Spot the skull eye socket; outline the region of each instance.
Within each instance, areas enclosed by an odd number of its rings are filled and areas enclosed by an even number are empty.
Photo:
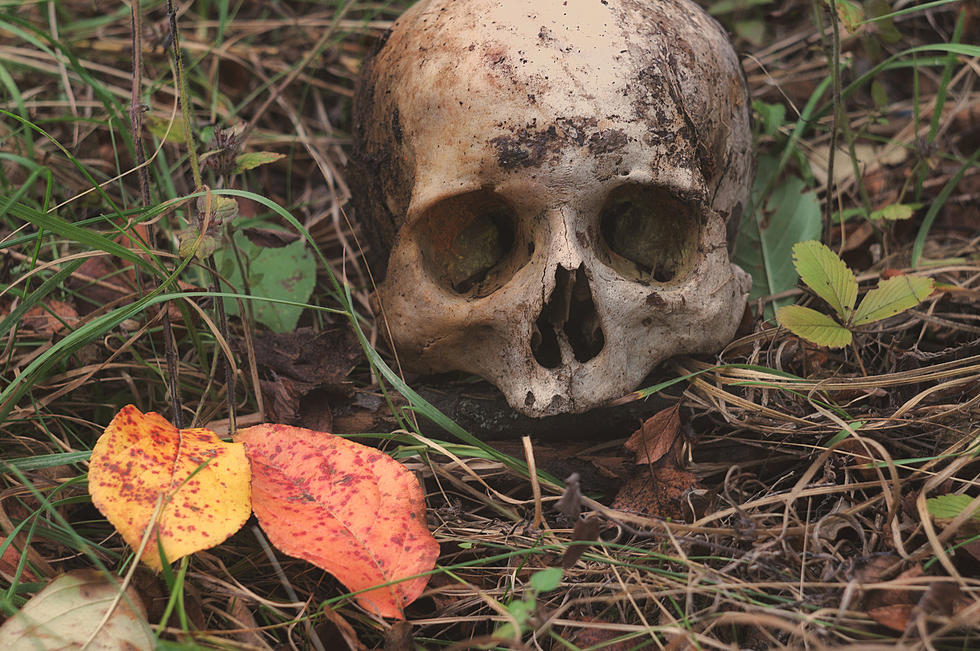
[[[455,293],[472,297],[486,296],[500,288],[522,261],[515,260],[516,220],[514,209],[499,196],[489,191],[480,190],[448,198],[430,207],[420,219],[418,227],[418,242],[427,271],[441,286]]]
[[[622,275],[635,281],[665,283],[685,276],[692,266],[699,240],[699,211],[696,203],[680,199],[666,188],[635,185],[625,185],[614,189],[607,198],[600,212],[600,230],[607,249],[607,263]]]

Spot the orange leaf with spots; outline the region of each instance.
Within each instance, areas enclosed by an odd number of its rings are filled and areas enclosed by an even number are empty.
[[[162,569],[158,543],[169,562],[219,544],[241,528],[250,515],[250,470],[243,444],[222,442],[213,431],[201,428],[178,430],[159,414],[142,412],[130,404],[116,415],[96,444],[90,460],[89,489],[93,502],[135,551],[149,528],[150,535],[141,560],[156,570]]]
[[[253,468],[252,491],[254,512],[273,545],[288,555],[304,559],[328,571],[352,591],[368,590],[355,596],[360,606],[385,617],[404,618],[403,608],[421,594],[429,577],[402,580],[433,569],[440,547],[426,526],[424,495],[417,480],[404,466],[380,451],[331,434],[282,425],[260,425],[238,431],[234,440],[244,442]]]

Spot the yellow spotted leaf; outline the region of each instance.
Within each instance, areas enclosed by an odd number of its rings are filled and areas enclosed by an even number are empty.
[[[238,431],[234,440],[244,442],[253,465],[253,509],[259,522],[272,544],[286,554],[306,560],[328,571],[351,591],[362,591],[355,597],[362,608],[385,617],[404,618],[403,608],[423,592],[429,577],[409,578],[432,570],[439,555],[439,545],[426,526],[424,494],[414,475],[391,457],[375,449],[326,433],[282,425],[259,425]]]
[[[777,322],[798,336],[818,345],[834,348],[839,348],[851,343],[852,339],[852,333],[836,322],[830,317],[809,308],[794,305],[780,307],[776,311]]]
[[[213,431],[201,428],[178,430],[159,414],[142,412],[129,404],[116,415],[96,444],[90,460],[89,489],[93,502],[133,549],[137,550],[146,532],[151,532],[141,560],[156,570],[162,569],[158,543],[169,562],[219,544],[241,528],[250,515],[250,468],[243,444],[222,442]]]

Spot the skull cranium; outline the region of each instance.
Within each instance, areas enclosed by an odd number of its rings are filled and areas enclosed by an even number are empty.
[[[722,29],[690,0],[550,0],[528,3],[511,0],[422,0],[397,21],[377,54],[365,63],[355,100],[355,177],[362,182],[354,205],[383,280],[378,292],[391,335],[406,364],[427,373],[463,369],[496,383],[514,409],[533,416],[586,411],[632,391],[658,363],[675,354],[716,351],[731,339],[745,306],[748,277],[729,261],[728,245],[745,203],[752,178],[747,89],[739,63]]]

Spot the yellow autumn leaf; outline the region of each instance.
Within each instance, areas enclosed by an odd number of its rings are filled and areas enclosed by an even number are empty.
[[[129,404],[116,415],[96,444],[90,460],[89,489],[94,504],[135,551],[149,528],[150,536],[141,560],[156,570],[162,569],[158,542],[169,562],[221,543],[239,529],[248,518],[251,510],[250,486],[251,472],[243,444],[222,442],[213,431],[201,428],[178,430],[159,414],[142,412]]]

